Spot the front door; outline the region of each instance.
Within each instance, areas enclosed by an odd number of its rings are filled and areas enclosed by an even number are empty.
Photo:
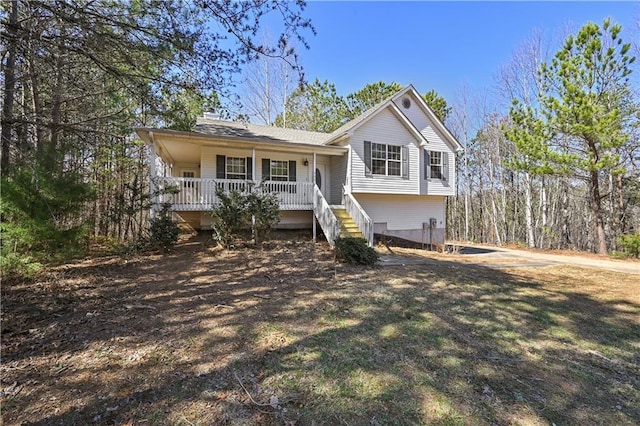
[[[321,191],[324,197],[328,199],[329,189],[329,184],[328,177],[326,171],[326,165],[318,162],[315,172],[315,180],[317,185]]]

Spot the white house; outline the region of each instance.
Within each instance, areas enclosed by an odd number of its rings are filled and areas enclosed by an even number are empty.
[[[207,118],[199,119],[194,132],[144,128],[136,129],[137,133],[150,146],[152,189],[174,186],[180,190],[177,194],[160,195],[153,201],[157,207],[163,202],[170,202],[175,213],[199,230],[210,227],[208,212],[216,202],[215,188],[243,190],[262,181],[266,190],[276,193],[280,201],[281,217],[280,228],[314,228],[319,224],[330,243],[342,233],[357,231],[372,244],[375,234],[393,236],[416,242],[443,244],[446,221],[445,198],[455,193],[455,154],[463,148],[430,109],[413,86],[409,86],[329,134],[224,121]]]

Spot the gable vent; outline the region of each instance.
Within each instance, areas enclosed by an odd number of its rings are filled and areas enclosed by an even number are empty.
[[[410,108],[411,104],[411,103],[410,99],[405,97],[404,99],[403,97],[402,104],[405,109],[406,109]]]

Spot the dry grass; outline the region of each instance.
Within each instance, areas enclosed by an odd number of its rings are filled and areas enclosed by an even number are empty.
[[[640,416],[640,291],[636,276],[564,267],[495,269],[459,262],[456,256],[430,256],[431,264],[365,269],[335,265],[328,247],[298,239],[270,243],[264,250],[218,251],[197,240],[187,243],[168,256],[149,255],[132,259],[104,258],[53,268],[37,282],[2,285],[2,424],[315,424],[437,424],[441,425],[540,424],[639,424]]]

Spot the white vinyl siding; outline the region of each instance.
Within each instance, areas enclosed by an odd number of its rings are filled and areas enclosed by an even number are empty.
[[[269,159],[283,161],[295,161],[297,165],[297,172],[296,181],[301,182],[311,182],[309,171],[312,167],[312,154],[292,154],[280,152],[271,152],[260,150],[256,150],[256,157],[254,166],[255,170],[254,179],[259,181],[263,175],[262,170],[262,159]],[[224,147],[215,147],[203,146],[200,173],[202,178],[216,178],[216,155],[223,155],[227,157],[246,158],[252,157],[252,149],[239,149]],[[306,158],[309,162],[309,166],[304,166],[303,163]]]
[[[280,221],[276,224],[275,229],[311,229],[313,222],[313,211],[280,211]]]
[[[186,177],[182,172],[189,171],[195,172],[193,177],[198,178],[200,177],[199,172],[199,163],[175,163],[172,169],[174,176],[179,177]]]
[[[331,157],[330,166],[329,168],[331,177],[330,184],[330,194],[328,198],[330,204],[341,204],[342,200],[343,186],[347,184],[348,153],[341,157]]]
[[[455,152],[453,147],[449,146],[440,132],[435,129],[433,124],[428,118],[422,108],[418,105],[418,101],[413,95],[408,93],[402,96],[410,97],[411,101],[411,107],[406,109],[401,106],[402,98],[398,99],[396,102],[401,110],[414,125],[423,135],[429,143],[421,150],[420,161],[420,193],[430,195],[455,195]],[[448,161],[448,167],[445,167],[447,174],[447,179],[443,180],[425,178],[424,167],[424,150],[446,153],[447,157],[442,161]]]
[[[422,229],[423,223],[428,222],[431,217],[437,219],[437,227],[443,228],[445,219],[445,198],[442,196],[423,196],[380,194],[354,194],[356,198],[371,218],[374,223],[386,223],[389,230],[407,230]]]
[[[433,150],[430,143],[429,146],[423,150],[423,154],[421,160],[421,193],[431,195],[455,195],[455,169],[454,162],[455,160],[454,153],[448,150]]]
[[[301,211],[303,210],[296,210],[292,211],[282,210],[280,213],[280,220],[275,227],[277,229],[310,229],[312,226],[313,212],[309,210]],[[200,228],[203,229],[210,230],[212,222],[210,214],[205,213],[201,213],[200,219]]]
[[[420,165],[420,152],[415,138],[409,131],[390,110],[386,108],[360,127],[356,129],[350,139],[352,170],[351,168],[352,192],[411,194],[418,194],[420,187],[420,177],[418,172]],[[371,153],[366,154],[365,141],[372,143],[396,146],[405,151],[408,162],[407,170],[402,170],[398,176],[379,175],[373,174],[371,170],[367,170],[365,163]]]

